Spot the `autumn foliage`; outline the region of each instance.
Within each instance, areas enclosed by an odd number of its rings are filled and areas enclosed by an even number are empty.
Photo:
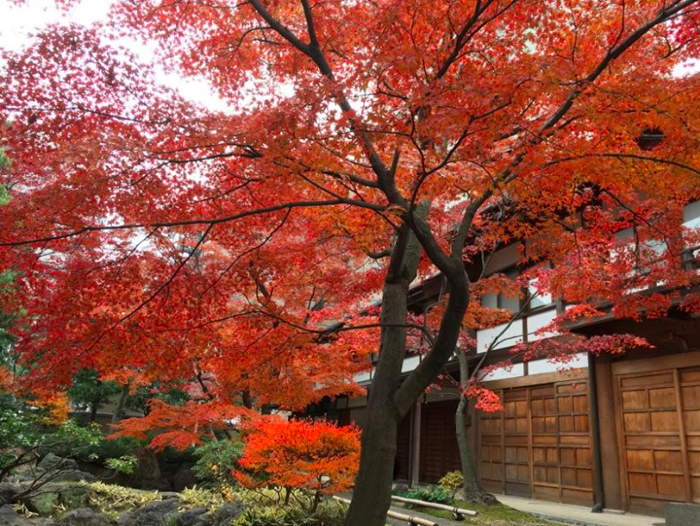
[[[313,422],[301,420],[286,421],[280,418],[269,418],[256,422],[246,435],[244,453],[238,463],[244,470],[235,473],[237,479],[243,486],[254,488],[274,486],[284,488],[305,490],[315,494],[331,494],[349,490],[353,482],[358,468],[360,446],[358,429],[351,427],[338,427],[325,421]]]
[[[248,412],[245,408],[235,407],[221,402],[208,404],[203,407],[197,401],[189,401],[180,406],[167,404],[162,401],[155,399],[149,403],[150,411],[145,417],[128,420],[115,426],[115,431],[110,438],[125,436],[132,437],[142,440],[150,440],[149,446],[155,450],[161,450],[168,446],[181,450],[201,444],[201,437],[206,436],[213,438],[215,432],[223,430],[231,426],[232,422],[246,416]]]
[[[639,320],[699,312],[697,258],[700,230],[684,224],[685,206],[700,198],[700,76],[693,67],[700,50],[699,0],[480,0],[420,2],[384,0],[370,2],[286,0],[208,1],[115,1],[107,20],[97,25],[55,24],[42,29],[25,49],[0,53],[0,144],[13,164],[0,173],[9,197],[0,214],[0,270],[14,272],[13,292],[3,299],[7,311],[23,313],[14,330],[22,389],[62,389],[82,366],[129,386],[185,384],[191,401],[186,415],[165,406],[151,425],[180,421],[188,431],[169,435],[180,444],[196,441],[216,408],[279,406],[296,410],[327,396],[364,394],[353,379],[379,360],[362,437],[365,455],[348,520],[354,526],[381,525],[389,502],[388,480],[375,481],[374,472],[390,475],[392,459],[379,444],[443,370],[459,342],[469,345],[473,331],[507,323],[514,313],[480,303],[486,294],[513,296],[533,288],[586,316],[605,304],[606,316]],[[192,100],[162,82],[157,70],[205,81],[213,96]],[[489,271],[499,249],[517,242],[519,278]],[[421,292],[408,288],[426,278],[440,281],[424,304],[438,303],[432,312],[407,312]],[[640,342],[632,336],[589,341],[592,352],[628,350]],[[558,350],[541,343],[531,356],[549,353],[562,362],[576,346],[570,337]],[[402,361],[409,348],[424,353],[418,369],[402,379]],[[155,48],[157,67],[135,51]]]

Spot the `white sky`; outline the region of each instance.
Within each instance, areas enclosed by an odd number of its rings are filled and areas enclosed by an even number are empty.
[[[31,42],[31,34],[51,23],[61,22],[66,23],[72,22],[87,25],[93,22],[106,19],[110,7],[114,0],[82,0],[67,13],[57,8],[54,0],[26,0],[23,4],[18,6],[11,0],[0,0],[0,48],[15,50],[19,50]],[[153,63],[154,71],[159,82],[178,90],[183,97],[203,105],[212,110],[233,113],[233,108],[215,94],[205,79],[184,78],[172,73],[167,73],[155,60],[155,46],[145,46],[141,43],[130,41],[122,41],[121,43],[148,63]],[[674,73],[679,76],[697,73],[700,69],[700,59],[676,66]],[[290,86],[278,86],[280,96],[289,96],[293,90]]]
[[[54,0],[26,0],[24,4],[19,6],[9,0],[0,0],[0,48],[17,51],[31,43],[31,35],[51,23],[75,23],[86,25],[105,19],[113,0],[83,0],[67,13],[57,8]],[[183,97],[202,104],[211,110],[230,111],[230,107],[214,93],[208,83],[203,79],[183,78],[173,74],[167,74],[154,60],[154,47],[150,48],[139,43],[121,42],[145,61],[154,63],[154,68],[158,80],[164,84],[177,89]]]

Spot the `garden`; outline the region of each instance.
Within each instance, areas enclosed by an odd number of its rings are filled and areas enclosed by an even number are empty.
[[[96,422],[80,422],[67,416],[65,400],[37,401],[4,392],[0,398],[0,525],[5,526],[24,526],[52,524],[63,526],[289,526],[341,526],[348,506],[329,497],[351,491],[359,457],[359,431],[353,427],[338,427],[332,423],[285,419],[272,415],[241,423],[237,427],[211,434],[209,438],[183,447],[159,446],[158,432],[144,438],[107,435]],[[430,502],[470,508],[480,513],[470,523],[493,526],[546,524],[541,520],[496,503],[490,506],[475,506],[457,498],[463,481],[458,471],[446,475],[439,485],[417,488],[395,487],[394,495]],[[407,505],[412,509],[435,516],[437,520],[450,518],[449,512]],[[397,510],[407,506],[402,503],[394,503]]]

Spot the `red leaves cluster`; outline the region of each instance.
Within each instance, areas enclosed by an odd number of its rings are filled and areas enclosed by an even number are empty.
[[[243,398],[297,409],[321,397],[362,392],[352,379],[369,365],[369,354],[378,350],[378,327],[364,326],[358,313],[379,298],[388,260],[371,256],[388,251],[414,202],[432,203],[419,240],[428,254],[418,266],[422,277],[468,264],[474,295],[462,322],[472,330],[505,323],[508,311],[482,308],[477,299],[487,293],[517,294],[523,283],[487,276],[492,251],[513,241],[524,241],[520,264],[554,263],[537,274],[539,288],[557,298],[592,309],[605,301],[618,317],[660,316],[679,302],[687,312],[700,310],[694,295],[700,279],[683,251],[700,244],[699,230],[682,227],[684,205],[699,197],[700,76],[673,73],[699,55],[698,15],[693,1],[640,0],[635,2],[553,1],[319,2],[305,10],[298,0],[237,3],[146,0],[138,2],[116,1],[108,21],[99,26],[55,25],[40,31],[28,48],[0,55],[0,144],[13,162],[0,176],[11,197],[0,213],[0,271],[12,271],[16,287],[2,305],[21,306],[24,314],[16,325],[18,365],[26,369],[25,387],[60,388],[83,366],[135,387],[156,382],[186,384],[194,399],[189,411],[158,412],[143,426],[186,429],[172,437],[178,445],[190,444],[221,408],[221,418]],[[157,46],[159,63],[168,73],[205,78],[229,107],[225,113],[185,99],[177,91],[160,85],[152,67],[119,44],[125,37]],[[645,129],[663,129],[663,141],[650,150],[641,150],[638,138]],[[639,342],[617,339],[589,341],[590,350],[629,348]],[[410,346],[427,352],[430,341],[417,328],[410,333]],[[428,330],[441,326],[444,302],[427,315]],[[455,290],[445,283],[443,301]],[[450,246],[463,235],[463,246]]]
[[[232,406],[218,401],[205,404],[189,401],[181,406],[171,405],[159,400],[155,399],[150,402],[150,411],[148,415],[142,418],[134,418],[128,419],[116,425],[116,430],[110,437],[128,436],[143,440],[150,439],[149,447],[157,450],[161,450],[168,446],[181,450],[200,444],[203,436],[212,436],[215,430],[221,430],[232,426],[248,416],[250,412],[241,406]]]
[[[309,490],[326,494],[347,491],[353,482],[358,467],[360,446],[358,429],[353,427],[339,427],[324,421],[313,422],[300,420],[287,421],[281,418],[266,418],[253,423],[245,438],[245,451],[238,464],[247,471],[235,473],[236,478],[247,487],[277,486]]]
[[[464,390],[464,395],[471,399],[476,399],[475,408],[485,412],[493,412],[502,411],[504,408],[499,395],[493,391],[486,388],[477,381],[472,379],[468,384]]]

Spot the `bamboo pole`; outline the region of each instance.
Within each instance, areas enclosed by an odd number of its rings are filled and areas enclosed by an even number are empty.
[[[389,510],[387,513],[387,517],[393,518],[407,522],[411,525],[424,526],[439,526],[437,522],[432,521],[419,517],[411,516],[403,514]],[[335,496],[332,496],[334,500],[348,504],[350,504],[351,501],[347,499]]]
[[[428,507],[438,509],[449,511],[455,514],[465,516],[476,516],[477,512],[475,511],[451,506],[443,504],[429,502],[392,495],[392,500],[424,507]]]

